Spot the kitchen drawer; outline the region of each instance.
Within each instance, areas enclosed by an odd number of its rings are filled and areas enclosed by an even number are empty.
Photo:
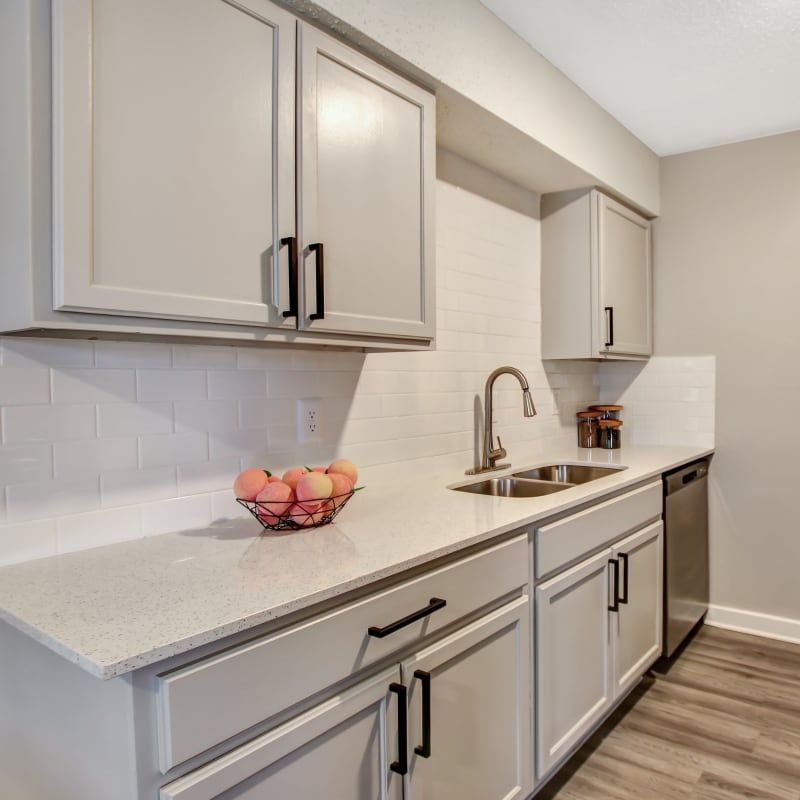
[[[535,578],[541,578],[611,543],[626,534],[660,516],[662,512],[662,484],[660,479],[645,486],[587,509],[586,510],[535,529]]]
[[[527,535],[523,535],[335,610],[241,646],[235,647],[203,660],[157,676],[156,687],[160,768],[163,772],[345,678],[363,668],[384,659],[503,596],[522,591],[528,581]],[[433,597],[447,601],[444,606],[380,639],[369,634],[368,628],[386,626],[430,605]]]

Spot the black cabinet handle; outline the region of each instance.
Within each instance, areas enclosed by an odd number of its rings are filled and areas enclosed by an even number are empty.
[[[608,606],[608,610],[614,612],[619,612],[619,561],[616,559],[609,559],[608,562],[613,568],[613,585],[614,599],[612,604]]]
[[[613,307],[611,306],[604,307],[606,318],[608,339],[605,343],[606,348],[614,345],[613,316]]]
[[[298,315],[298,263],[297,242],[296,237],[285,237],[280,239],[280,243],[281,247],[289,245],[289,309],[283,312],[283,317],[286,318]]]
[[[415,670],[414,677],[420,680],[422,691],[422,744],[414,748],[414,752],[424,758],[429,758],[431,755],[431,676],[428,671],[420,670]]]
[[[309,245],[309,252],[316,253],[316,312],[309,315],[310,320],[320,320],[324,319],[324,257],[323,243],[314,243]]]
[[[408,773],[407,754],[407,688],[402,684],[394,682],[389,685],[389,691],[397,694],[398,698],[398,759],[390,764],[390,769],[400,775],[404,775]]]
[[[622,592],[619,598],[619,602],[622,604],[628,604],[629,574],[628,559],[629,557],[627,553],[620,553],[618,557],[622,563],[623,569]]]
[[[446,606],[446,600],[435,597],[430,599],[429,605],[411,614],[384,627],[372,626],[368,628],[368,635],[378,638],[383,638],[410,624],[421,619]]]

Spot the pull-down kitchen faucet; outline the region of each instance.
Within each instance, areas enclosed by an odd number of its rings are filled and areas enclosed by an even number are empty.
[[[485,387],[484,410],[485,415],[484,428],[483,451],[481,467],[468,469],[465,474],[477,474],[501,469],[510,466],[509,464],[495,464],[500,459],[506,457],[507,453],[498,435],[498,448],[493,447],[492,419],[493,413],[492,391],[495,380],[502,374],[510,374],[517,378],[522,388],[523,398],[523,412],[525,417],[533,417],[536,413],[530,392],[527,380],[521,371],[511,366],[503,366],[494,370],[487,379]]]

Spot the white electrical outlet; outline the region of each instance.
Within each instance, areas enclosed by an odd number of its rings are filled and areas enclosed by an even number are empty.
[[[306,398],[297,400],[297,411],[298,443],[302,444],[309,443],[316,443],[322,441],[322,425],[321,402],[320,398]]]

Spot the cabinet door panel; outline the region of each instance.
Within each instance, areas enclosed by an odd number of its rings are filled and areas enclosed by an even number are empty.
[[[612,704],[612,690],[609,667],[609,639],[608,608],[609,600],[608,561],[611,554],[610,548],[535,588],[536,622],[536,701],[537,729],[536,750],[537,778],[542,778],[571,751],[572,747],[589,732]]]
[[[644,672],[661,653],[662,641],[662,559],[663,523],[658,521],[614,546],[614,557],[622,559],[621,569],[627,570],[627,603],[620,603],[619,612],[613,615],[612,634],[615,643],[614,654],[614,669],[615,695],[619,696],[636,683]]]
[[[301,159],[302,191],[299,200],[304,267],[304,325],[320,330],[428,337],[433,335],[432,183],[433,179],[433,98],[428,93],[385,70],[317,30],[301,27]],[[317,312],[318,254],[309,250],[310,243],[324,243],[324,319],[311,320],[310,315]]]
[[[637,354],[648,355],[652,354],[651,287],[651,224],[624,206],[598,193],[599,255],[600,314],[607,308],[613,309],[613,346],[604,346],[610,339],[604,338],[600,348],[609,353]],[[601,328],[605,337],[611,334],[606,329],[606,321],[601,315]]]
[[[409,686],[409,774],[407,800],[495,800],[527,797],[532,787],[530,772],[531,703],[529,598],[525,595],[403,663],[404,682]],[[430,674],[430,756],[425,758],[414,749],[424,745],[422,714],[423,679],[417,673],[421,670]]]
[[[293,326],[280,313],[288,304],[288,253],[277,240],[294,232],[292,123],[294,84],[294,18],[263,0],[250,0],[241,7],[218,0],[143,0],[132,4],[123,0],[77,0],[68,4],[57,10],[55,198],[55,308],[117,314]]]
[[[165,786],[160,792],[160,800],[305,800],[309,798],[347,798],[351,800],[402,800],[402,778],[389,770],[389,764],[397,755],[397,696],[389,691],[390,684],[400,678],[396,667],[384,671],[289,722],[197,770]]]

